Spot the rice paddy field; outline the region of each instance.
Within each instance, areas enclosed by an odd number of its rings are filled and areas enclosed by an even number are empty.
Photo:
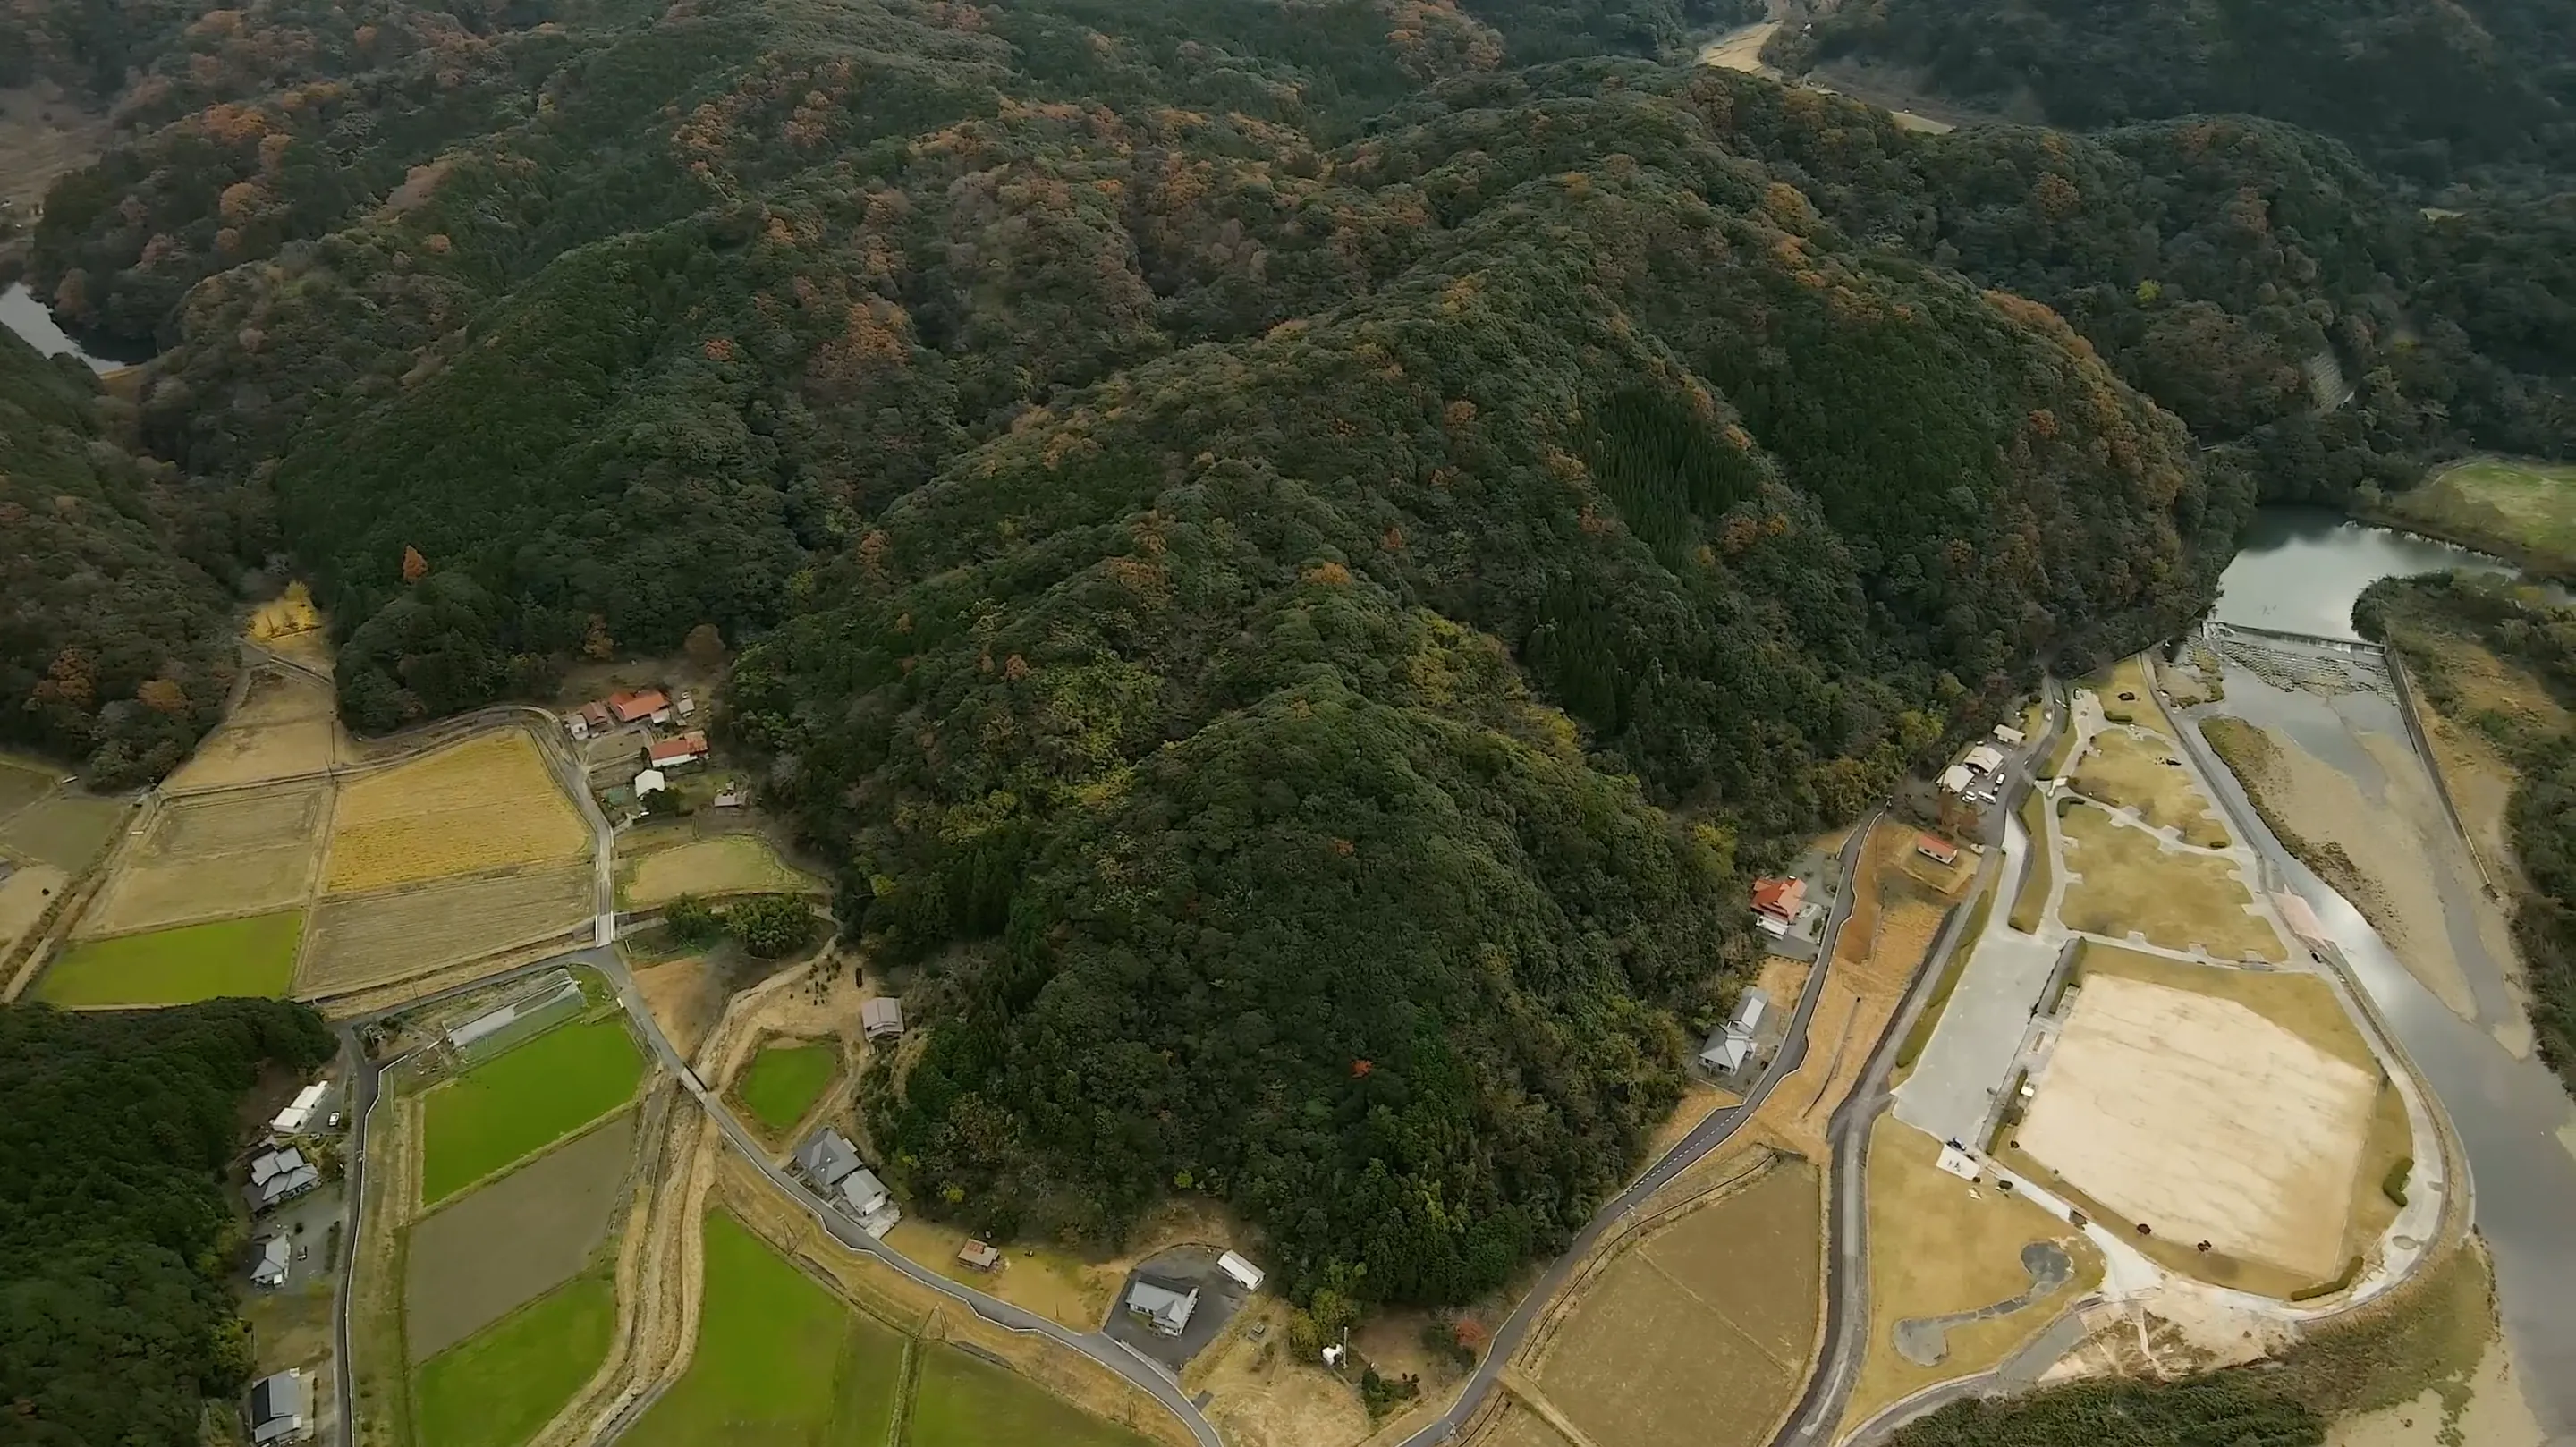
[[[283,996],[291,982],[303,925],[302,911],[286,911],[80,943],[52,964],[38,980],[35,993],[40,1000],[68,1007],[127,1007],[183,1004],[223,996]]]
[[[354,893],[476,872],[585,857],[591,842],[590,828],[558,786],[533,740],[521,729],[474,738],[362,778],[343,788],[333,820],[326,888],[333,893]]]
[[[634,864],[623,892],[628,903],[638,907],[657,907],[685,894],[710,897],[750,893],[821,893],[826,887],[823,882],[786,864],[768,841],[756,835],[736,833],[701,839],[645,855]]]
[[[644,1062],[621,1017],[609,1017],[563,1026],[433,1089],[426,1098],[422,1204],[428,1207],[539,1151],[610,1113],[632,1098],[643,1076]]]
[[[841,1067],[838,1048],[830,1042],[780,1042],[764,1045],[737,1086],[737,1094],[762,1125],[775,1135],[792,1130],[830,1085]]]
[[[631,1158],[635,1133],[634,1114],[629,1111],[487,1185],[464,1194],[411,1226],[405,1257],[404,1319],[406,1348],[415,1360],[432,1358],[469,1339],[539,1296],[565,1284],[581,1272],[605,1242]]]
[[[18,864],[0,883],[0,957],[5,957],[37,926],[57,895],[68,882],[68,876],[50,865]]]
[[[547,869],[435,883],[366,896],[326,897],[315,912],[311,942],[297,977],[297,993],[307,998],[339,994],[398,981],[561,934],[591,920],[596,902],[592,866],[578,863]]]
[[[338,722],[332,690],[318,679],[269,665],[253,671],[241,702],[218,728],[199,743],[192,757],[165,782],[166,791],[183,792],[319,774],[351,756],[346,737]]]
[[[902,1386],[906,1343],[899,1334],[852,1310],[728,1215],[711,1211],[704,1221],[704,1291],[697,1344],[687,1371],[621,1439],[629,1447],[724,1447],[743,1442],[800,1442],[874,1447],[887,1439]]]
[[[328,787],[311,783],[175,799],[159,810],[138,847],[128,852],[80,924],[83,935],[117,934],[299,906],[310,896]]]
[[[1004,1443],[1046,1444],[1050,1447],[1143,1447],[1147,1439],[1054,1397],[1012,1372],[949,1347],[929,1346],[920,1372],[908,1425],[905,1447],[983,1447]]]
[[[0,822],[41,797],[52,788],[56,775],[55,771],[0,758]]]
[[[544,1426],[601,1366],[610,1349],[616,1314],[614,1283],[608,1271],[596,1268],[542,1297],[420,1365],[413,1394],[416,1447],[518,1447]]]
[[[30,802],[0,823],[0,852],[50,865],[76,877],[88,871],[104,854],[123,826],[131,806],[124,800],[102,798],[74,791],[52,793]]]

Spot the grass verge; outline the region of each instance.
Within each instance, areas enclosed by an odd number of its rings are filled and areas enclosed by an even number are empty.
[[[1991,889],[1981,892],[1955,941],[1926,1005],[1900,1045],[1894,1060],[1895,1069],[1908,1068],[1917,1060],[1931,1038],[1988,921],[1995,892]]]
[[[303,927],[302,911],[289,911],[92,941],[76,946],[47,969],[37,986],[38,999],[69,1007],[178,1005],[226,996],[282,997],[290,987]]]
[[[2054,856],[2040,793],[2035,788],[2026,792],[2016,810],[2029,838],[2029,849],[2008,922],[2012,929],[2026,934],[2035,932],[2044,915],[2053,884]]]

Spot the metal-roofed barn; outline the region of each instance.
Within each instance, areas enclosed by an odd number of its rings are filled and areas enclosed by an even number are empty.
[[[871,997],[862,1003],[862,1020],[864,1037],[870,1041],[901,1036],[905,1028],[901,1003],[893,997]]]

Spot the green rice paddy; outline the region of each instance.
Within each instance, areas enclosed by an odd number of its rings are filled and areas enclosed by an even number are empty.
[[[594,1270],[520,1308],[421,1365],[414,1394],[418,1447],[518,1447],[545,1425],[597,1370],[609,1352],[617,1314],[613,1278],[603,1270]]]
[[[282,997],[290,987],[303,923],[302,911],[288,911],[91,941],[74,947],[47,969],[36,986],[37,999],[69,1007],[166,1006],[226,996]]]
[[[762,1047],[738,1086],[739,1097],[761,1124],[774,1134],[784,1134],[796,1125],[830,1085],[839,1069],[839,1050],[832,1043],[772,1044]]]
[[[591,1124],[633,1098],[645,1065],[620,1016],[560,1027],[483,1063],[428,1093],[425,1110],[426,1143],[422,1193],[423,1206],[433,1204]]]
[[[705,1289],[696,1349],[687,1371],[621,1440],[630,1447],[714,1447],[732,1443],[791,1442],[875,1447],[886,1440],[901,1387],[905,1342],[897,1333],[850,1309],[726,1214],[711,1212],[705,1220]]]
[[[1046,1444],[1050,1447],[1146,1447],[1147,1438],[1091,1415],[1050,1394],[1012,1372],[951,1348],[935,1347],[924,1360],[906,1438],[907,1447],[981,1447],[1004,1443]]]

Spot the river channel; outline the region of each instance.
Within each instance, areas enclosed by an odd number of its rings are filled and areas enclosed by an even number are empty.
[[[2264,851],[2312,906],[2408,1058],[2447,1110],[2467,1158],[2477,1226],[2493,1254],[2500,1306],[2515,1353],[2522,1389],[2550,1443],[2576,1443],[2576,1103],[2536,1056],[2516,1056],[2487,1017],[2505,1007],[2507,966],[2471,929],[2450,929],[2450,944],[2477,1002],[2476,1022],[2452,1011],[2412,974],[2351,904],[2278,847]],[[2349,639],[2352,601],[2376,577],[2460,567],[2506,571],[2495,559],[2429,540],[2346,522],[2318,508],[2266,508],[2223,578],[2217,621]],[[2266,688],[2230,665],[2227,702],[2192,710],[2240,716],[2293,737],[2369,791],[2374,777],[2336,737],[2354,724],[2353,710],[2313,694]],[[2210,768],[2218,787],[2235,798],[2239,819],[2251,819],[2237,782],[2222,768]],[[2456,869],[2436,869],[2446,894],[2476,886]],[[2462,918],[2467,902],[2451,899],[2445,912]]]
[[[47,307],[34,296],[23,283],[13,283],[0,291],[0,323],[46,356],[73,355],[100,374],[112,372],[134,363],[97,355],[87,351],[59,326]]]

